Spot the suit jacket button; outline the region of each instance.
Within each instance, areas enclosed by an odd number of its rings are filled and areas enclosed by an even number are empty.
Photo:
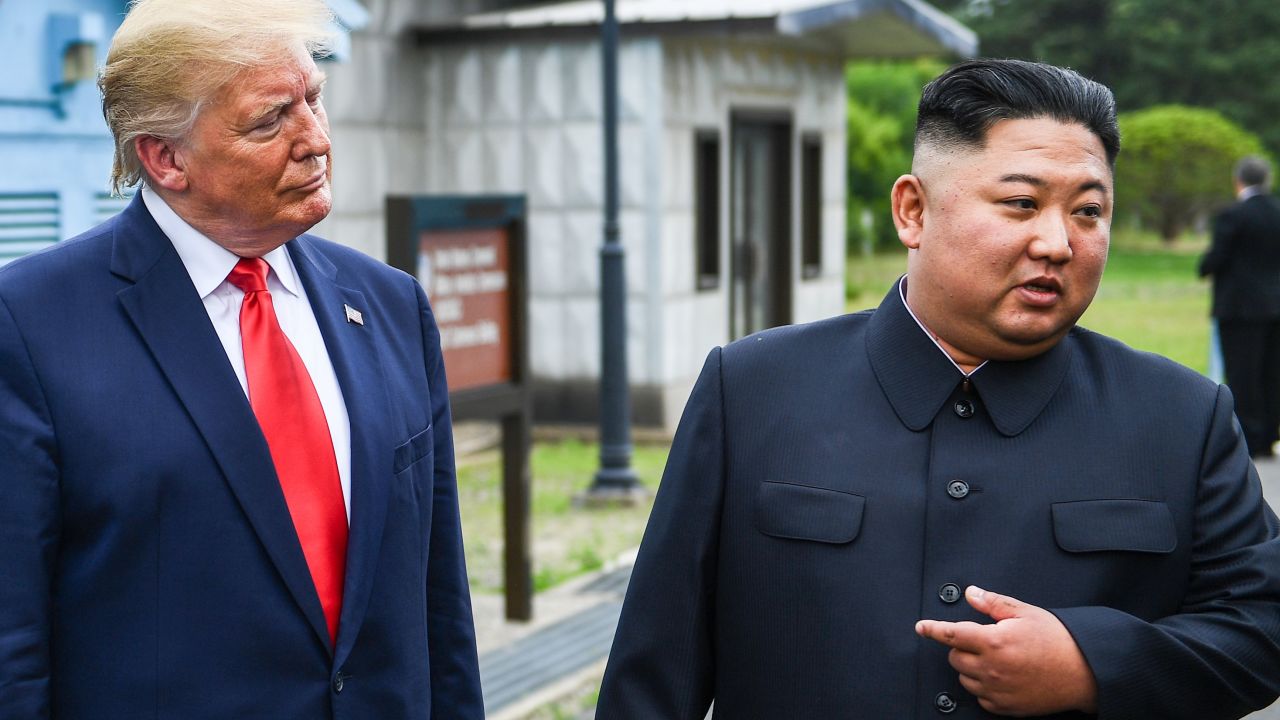
[[[949,496],[955,499],[963,499],[969,494],[970,490],[969,484],[962,480],[956,479],[948,483],[947,490]]]
[[[966,399],[962,399],[955,402],[953,409],[958,416],[966,419],[971,417],[974,415],[975,409],[973,402]]]
[[[943,602],[949,604],[955,604],[962,596],[962,592],[958,585],[954,583],[946,583],[939,588],[938,595]]]
[[[957,704],[951,696],[945,692],[940,692],[935,698],[934,704],[938,712],[945,714],[949,714],[953,712],[957,709]]]
[[[332,689],[335,694],[340,694],[344,688],[345,675],[339,671],[334,677],[332,681]]]

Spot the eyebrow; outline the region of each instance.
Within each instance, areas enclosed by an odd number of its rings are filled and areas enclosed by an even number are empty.
[[[285,108],[294,103],[293,98],[280,98],[260,107],[251,114],[246,121],[246,125],[255,125],[264,118]],[[322,72],[318,71],[309,78],[305,92],[307,96],[320,93],[327,82],[327,76]]]
[[[1000,182],[1028,184],[1037,187],[1046,187],[1048,183],[1042,178],[1031,175],[1018,173],[1006,174],[1000,178]],[[1105,183],[1095,180],[1083,182],[1077,190],[1082,191],[1095,190],[1106,193],[1110,190]]]

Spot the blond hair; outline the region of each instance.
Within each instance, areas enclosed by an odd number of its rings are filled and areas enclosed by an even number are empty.
[[[103,112],[116,144],[110,185],[115,194],[144,180],[144,171],[135,149],[135,139],[148,135],[170,141],[182,141],[189,134],[202,105],[244,70],[273,64],[303,49],[315,56],[327,54],[332,42],[332,14],[323,0],[135,0],[115,36],[98,82],[103,98]]]

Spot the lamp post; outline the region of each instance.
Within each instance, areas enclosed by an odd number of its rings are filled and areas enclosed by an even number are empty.
[[[604,237],[600,251],[601,353],[600,398],[600,466],[583,499],[587,504],[630,503],[645,495],[645,491],[631,465],[632,453],[627,359],[625,254],[620,239],[617,134],[618,96],[617,81],[618,27],[613,0],[604,0],[604,18],[602,29],[603,125],[605,190]]]

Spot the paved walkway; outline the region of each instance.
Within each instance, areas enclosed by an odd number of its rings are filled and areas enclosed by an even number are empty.
[[[601,572],[580,578],[535,596],[534,620],[529,623],[505,622],[502,600],[500,596],[478,596],[474,598],[481,677],[487,720],[516,720],[524,718],[536,709],[598,682],[601,677],[617,624],[634,556],[621,558]]]
[[[488,720],[520,720],[539,708],[600,679],[630,575],[632,557],[623,557],[602,572],[573,581],[535,596],[535,620],[529,623],[509,623],[504,620],[501,596],[478,596],[474,598],[482,683]],[[1280,514],[1280,460],[1271,459],[1257,463],[1265,494],[1272,507]],[[1280,701],[1271,707],[1248,716],[1247,720],[1280,720]],[[591,718],[590,710],[581,720]]]

